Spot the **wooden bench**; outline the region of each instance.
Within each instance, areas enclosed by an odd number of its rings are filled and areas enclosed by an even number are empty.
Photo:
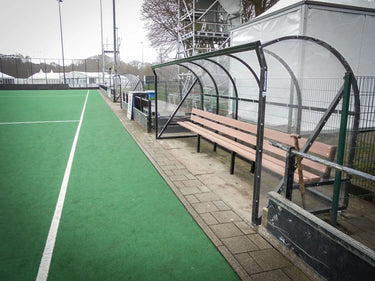
[[[238,155],[245,159],[255,163],[256,159],[256,142],[257,126],[252,124],[226,117],[193,108],[190,121],[177,122],[178,124],[195,133],[198,135],[198,144],[197,151],[200,152],[200,136],[218,145],[231,152],[231,160],[230,173],[233,174],[234,170],[235,157]],[[283,176],[285,172],[285,162],[286,152],[269,144],[268,140],[274,140],[289,145],[294,146],[294,141],[289,134],[266,128],[264,132],[263,155],[262,166],[275,173]],[[302,159],[304,182],[313,182],[328,178],[331,170],[326,166],[306,159]],[[333,160],[337,147],[318,142],[314,142],[309,151],[320,157],[330,160]],[[301,148],[308,141],[305,137],[298,140]],[[295,182],[298,182],[298,176],[297,171],[294,177]]]

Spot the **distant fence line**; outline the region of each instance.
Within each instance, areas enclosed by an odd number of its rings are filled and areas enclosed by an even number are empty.
[[[97,86],[101,83],[109,83],[110,75],[105,73],[103,80],[102,65],[101,60],[96,58],[92,59],[65,60],[65,76],[64,73],[64,68],[60,60],[48,59],[35,59],[16,56],[2,56],[0,59],[0,84],[63,84],[65,79],[66,83],[71,87],[93,87]]]

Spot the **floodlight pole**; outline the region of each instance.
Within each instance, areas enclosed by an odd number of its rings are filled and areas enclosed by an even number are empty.
[[[115,4],[115,0],[113,0],[113,23],[114,41],[114,101],[113,99],[114,103],[116,100],[116,96],[117,80],[116,82],[117,76],[117,42],[116,22],[116,15]]]
[[[104,53],[103,36],[103,24],[102,7],[102,0],[100,0],[100,11],[101,27],[101,39],[102,55],[102,82],[103,86],[105,83],[105,79],[104,75],[105,71],[105,64]]]
[[[64,84],[66,84],[66,81],[65,66],[64,54],[63,39],[62,25],[61,12],[61,8],[60,4],[62,1],[63,0],[58,0],[59,15],[60,25],[60,31],[61,43],[62,55],[63,71],[64,80]]]

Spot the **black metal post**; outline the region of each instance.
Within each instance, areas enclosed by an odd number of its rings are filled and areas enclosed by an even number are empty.
[[[158,85],[157,81],[158,79],[157,74],[155,70],[156,69],[152,69],[154,74],[154,80],[155,102],[155,134],[156,140],[158,137],[158,109],[157,105],[158,91]]]
[[[147,127],[147,132],[150,133],[152,128],[152,113],[151,100],[148,100],[147,107],[148,105],[148,109],[147,124],[148,122]]]
[[[258,214],[259,214],[259,201],[260,197],[261,177],[262,162],[263,150],[264,130],[266,97],[267,93],[267,66],[262,48],[259,44],[256,50],[258,59],[260,66],[260,78],[259,99],[258,110],[257,133],[256,158],[255,166],[254,183],[253,199],[252,212],[252,224],[259,225],[261,221],[261,219]]]
[[[285,192],[285,196],[288,200],[292,200],[292,195],[294,178],[294,174],[296,166],[296,156],[292,153],[291,152],[294,148],[290,146],[287,151],[286,157],[285,174],[284,178]]]
[[[347,128],[348,114],[350,97],[350,93],[353,73],[347,73],[345,76],[345,80],[343,97],[341,118],[339,142],[337,156],[337,164],[342,165],[344,161],[345,145]],[[332,201],[331,224],[335,226],[337,222],[337,216],[339,201],[340,192],[341,184],[341,179],[342,171],[337,170],[335,174],[335,178],[334,191]]]

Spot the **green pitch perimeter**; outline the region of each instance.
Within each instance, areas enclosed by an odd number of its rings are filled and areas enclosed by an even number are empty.
[[[238,280],[237,276],[195,222],[124,128],[97,91],[90,90],[75,153],[63,209],[47,280]],[[35,280],[38,270],[74,138],[87,92],[70,90],[66,91],[0,91],[0,280]]]

